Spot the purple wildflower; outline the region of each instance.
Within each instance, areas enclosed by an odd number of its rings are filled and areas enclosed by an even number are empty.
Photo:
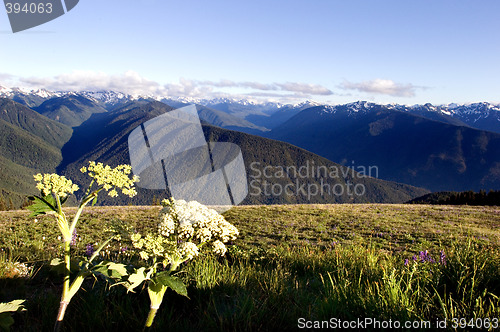
[[[420,251],[419,254],[420,261],[423,262],[429,261],[430,263],[432,260],[432,259],[429,255],[427,250],[425,251]]]
[[[94,253],[95,252],[94,247],[92,244],[87,244],[86,249],[86,256],[91,257]]]
[[[407,259],[405,259],[404,264],[406,266],[410,265],[409,264],[409,260]]]
[[[73,232],[72,237],[70,244],[71,246],[75,246],[77,241],[77,233],[76,228]]]
[[[440,263],[444,265],[446,265],[446,256],[444,250],[441,250],[440,253]]]

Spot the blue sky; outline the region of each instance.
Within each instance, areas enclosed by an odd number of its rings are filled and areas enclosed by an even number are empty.
[[[6,12],[0,12],[0,85],[45,88],[53,90],[112,89],[130,93],[208,98],[230,96],[237,98],[298,102],[308,99],[334,104],[363,100],[385,103],[417,104],[429,102],[435,104],[486,101],[500,104],[500,0],[479,1],[399,0],[392,1],[278,0],[226,1],[82,0],[71,12],[51,22],[24,32],[12,34]]]

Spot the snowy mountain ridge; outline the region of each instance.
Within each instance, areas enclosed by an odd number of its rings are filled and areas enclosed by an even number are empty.
[[[341,110],[346,111],[351,114],[361,113],[379,109],[394,110],[413,113],[426,112],[461,118],[466,118],[467,122],[476,122],[482,119],[493,118],[500,122],[500,104],[494,104],[486,102],[481,102],[462,104],[452,103],[445,105],[433,105],[429,103],[412,105],[411,106],[398,104],[381,104],[365,101],[358,101],[346,104],[328,105],[309,100],[294,104],[282,104],[274,102],[259,102],[242,99],[221,98],[209,99],[204,99],[188,97],[154,96],[132,95],[115,91],[49,91],[45,89],[13,88],[4,87],[0,85],[0,97],[13,99],[17,96],[26,97],[36,97],[43,100],[70,95],[79,95],[94,101],[112,105],[143,99],[148,100],[154,100],[166,102],[171,101],[182,104],[190,104],[194,103],[209,107],[223,104],[244,107],[259,107],[259,109],[267,109],[276,111],[287,106],[304,109],[311,107],[322,106],[322,112],[329,114],[333,114]]]

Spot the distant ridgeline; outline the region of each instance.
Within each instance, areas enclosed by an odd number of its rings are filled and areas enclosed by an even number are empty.
[[[439,192],[427,194],[409,201],[410,204],[426,204],[449,205],[479,205],[500,206],[500,191],[496,191],[490,190],[487,194],[485,190],[482,190],[477,193],[472,191],[458,192]]]

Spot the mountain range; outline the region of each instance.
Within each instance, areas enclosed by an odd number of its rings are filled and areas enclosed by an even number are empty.
[[[480,104],[481,109],[489,112],[474,111],[464,111],[463,107],[443,110],[444,108],[435,109],[428,105],[417,107],[387,106],[364,102],[335,106],[317,106],[304,110],[271,131],[268,137],[290,143],[347,166],[354,162],[358,165],[377,167],[380,178],[426,188],[432,191],[496,189],[500,187],[500,133],[473,128],[488,125],[491,129],[499,120],[499,108],[490,105]]]
[[[267,146],[276,146],[275,154],[298,148],[311,159],[322,157],[320,164],[330,163],[356,169],[376,169],[376,174],[369,175],[393,182],[409,184],[411,188],[418,187],[430,191],[500,189],[500,106],[484,102],[462,105],[452,104],[435,106],[430,104],[408,106],[396,104],[382,105],[363,101],[342,105],[323,105],[313,102],[306,102],[294,105],[285,105],[277,103],[255,103],[243,100],[238,101],[227,99],[201,100],[147,96],[134,96],[112,91],[52,92],[45,90],[10,89],[0,87],[0,96],[17,102],[45,117],[65,125],[66,130],[73,131],[71,139],[61,149],[61,162],[56,166],[59,171],[70,172],[72,163],[80,163],[91,158],[106,158],[126,148],[117,142],[127,135],[123,123],[137,123],[146,121],[151,116],[196,102],[199,115],[207,137],[221,130],[231,131],[232,135],[226,136],[236,140],[238,135],[243,135],[243,142],[254,141],[256,147],[248,146],[243,153],[252,156],[254,161],[266,160],[267,165],[284,161],[276,156],[270,157],[254,151],[258,147],[265,150]],[[374,195],[368,201],[382,201]],[[87,151],[87,146],[93,146],[95,150]],[[122,134],[117,134],[119,130],[124,130]]]
[[[2,141],[0,146],[1,168],[0,189],[3,195],[16,196],[16,205],[24,195],[35,193],[33,175],[39,172],[57,172],[73,179],[81,185],[85,185],[85,178],[78,170],[90,160],[96,160],[113,166],[130,162],[127,139],[131,131],[151,119],[174,109],[158,101],[137,100],[115,106],[110,110],[94,112],[78,126],[71,127],[51,119],[13,100],[1,98],[0,113],[5,115],[2,119]],[[250,193],[242,204],[324,203],[343,202],[376,202],[380,203],[403,202],[427,193],[427,190],[408,185],[372,178],[290,144],[215,126],[203,120],[203,128],[207,141],[232,142],[241,148],[246,167]],[[153,200],[167,195],[166,191],[139,189],[139,195],[131,200],[132,204],[151,204]],[[309,171],[309,167],[328,169],[330,173],[322,177]],[[127,200],[112,200],[108,197],[103,197],[102,204],[127,204]],[[63,101],[68,106],[67,100],[77,97],[55,96],[52,101]],[[205,106],[198,106],[199,115],[209,111]],[[275,190],[287,186],[296,190],[289,192]],[[275,172],[281,167],[288,170],[286,174]],[[307,176],[302,173],[294,173],[290,170],[306,170]],[[75,107],[83,105],[87,102],[78,98],[81,103],[74,103]],[[79,112],[67,112],[72,116],[79,117]]]
[[[272,102],[258,103],[245,100],[234,100],[226,98],[208,99],[203,99],[179,97],[147,96],[132,95],[113,91],[82,91],[78,92],[66,91],[53,92],[44,89],[8,88],[0,86],[0,97],[8,98],[32,108],[40,106],[44,102],[57,97],[73,96],[85,98],[96,104],[88,107],[101,107],[107,110],[135,101],[159,101],[176,108],[191,104],[196,104],[231,115],[236,119],[242,119],[248,122],[242,122],[242,128],[257,128],[264,133],[282,124],[297,114],[306,109],[317,106],[325,106],[331,113],[338,109],[347,109],[350,113],[365,112],[379,108],[390,110],[396,110],[409,113],[437,121],[489,131],[500,133],[500,104],[493,104],[486,102],[480,102],[460,105],[453,103],[445,105],[419,104],[410,106],[397,104],[382,105],[364,101],[360,101],[343,105],[323,105],[317,102],[307,101],[296,104],[284,104]]]
[[[246,167],[250,193],[242,204],[322,203],[331,202],[401,202],[428,192],[424,189],[367,177],[304,150],[288,144],[237,131],[230,130],[203,123],[203,128],[207,141],[236,143],[241,149]],[[62,149],[63,159],[57,170],[82,183],[84,180],[78,169],[90,160],[96,160],[112,165],[130,163],[127,138],[131,131],[152,118],[173,110],[173,108],[160,102],[155,101],[147,103],[134,102],[111,112],[93,114],[90,119],[75,129],[73,136]],[[266,185],[284,188],[288,183],[301,187],[308,185],[319,187],[321,179],[310,177],[303,178],[294,174],[280,176],[273,172],[268,176],[263,173],[270,168],[275,169],[280,166],[296,169],[309,165],[322,166],[332,169],[337,169],[345,174],[338,177],[330,176],[323,181],[332,187],[338,184],[337,188],[346,188],[346,181],[366,189],[362,195],[351,195],[339,191],[331,195],[309,195],[301,191],[294,195],[288,195],[283,192],[276,192],[266,195]],[[150,203],[156,197],[165,197],[165,191],[138,189],[139,195],[131,201],[136,204]],[[111,205],[111,200],[106,197],[103,202]],[[198,112],[203,111],[205,107],[198,107]]]

